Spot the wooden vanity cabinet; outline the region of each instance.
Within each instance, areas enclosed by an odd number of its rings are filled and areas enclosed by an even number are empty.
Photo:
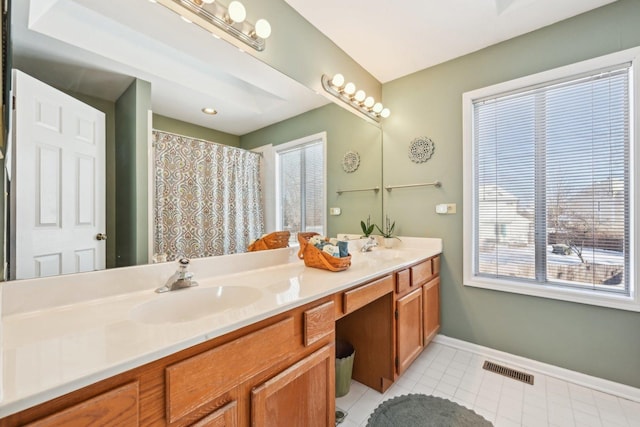
[[[424,346],[425,346],[436,336],[440,329],[440,277],[436,277],[431,280],[422,286],[423,316]]]
[[[354,379],[380,392],[387,390],[408,367],[440,329],[439,284],[440,257],[436,256],[403,269],[269,318],[25,410],[0,419],[0,427],[22,425],[46,426],[145,425],[180,427],[185,426],[250,427],[294,425],[315,426],[332,426],[335,422],[335,339],[346,339],[356,348],[353,371]]]
[[[334,345],[327,345],[279,374],[253,389],[251,393],[251,426],[270,427],[293,426],[318,427],[331,426],[335,424],[335,382]]]
[[[395,360],[396,378],[403,373],[418,356],[439,331],[440,327],[439,286],[440,256],[435,256],[400,271],[396,272],[395,313],[396,341],[396,356]]]
[[[72,425],[77,426],[214,426],[219,427],[283,425],[307,425],[311,418],[320,425],[326,426],[335,424],[335,346],[335,310],[333,298],[328,297],[256,323],[142,366],[1,419],[0,426],[34,425],[47,427]]]
[[[422,289],[416,289],[396,301],[396,369],[398,375],[402,374],[423,350],[423,314]]]

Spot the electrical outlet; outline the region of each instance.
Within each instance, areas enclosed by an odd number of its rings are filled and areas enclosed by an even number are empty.
[[[456,204],[454,203],[451,203],[447,204],[440,204],[436,205],[435,209],[436,213],[441,214],[455,214],[456,212]]]
[[[329,214],[333,216],[336,216],[341,214],[341,208],[337,207],[331,207],[329,210]]]

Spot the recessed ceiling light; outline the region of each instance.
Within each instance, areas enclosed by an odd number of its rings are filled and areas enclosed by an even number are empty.
[[[210,107],[206,107],[201,109],[202,112],[209,115],[216,115],[217,113],[217,111],[213,108]]]

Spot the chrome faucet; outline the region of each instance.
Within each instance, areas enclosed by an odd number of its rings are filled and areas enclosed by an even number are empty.
[[[193,276],[192,272],[187,271],[190,261],[186,258],[180,258],[178,261],[179,266],[177,271],[168,279],[164,286],[156,289],[155,292],[159,293],[163,293],[169,291],[173,291],[186,288],[192,287],[198,285],[198,283],[192,280]]]
[[[371,249],[377,246],[378,246],[377,242],[374,236],[370,236],[368,240],[368,241],[365,242],[361,249],[361,252],[367,252],[371,251]]]

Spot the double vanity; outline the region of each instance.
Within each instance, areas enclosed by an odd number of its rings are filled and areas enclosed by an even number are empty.
[[[371,252],[361,252],[351,243],[352,265],[348,270],[336,273],[304,266],[292,248],[193,260],[189,268],[199,286],[163,293],[154,293],[175,271],[176,263],[158,264],[46,279],[3,283],[2,299],[2,354],[0,426],[30,424],[42,426],[62,425],[71,421],[80,425],[117,425],[280,426],[284,425],[333,426],[335,414],[335,340],[348,340],[356,349],[353,378],[382,393],[405,371],[439,330],[439,278],[441,239],[403,238],[395,249],[374,248]]]

